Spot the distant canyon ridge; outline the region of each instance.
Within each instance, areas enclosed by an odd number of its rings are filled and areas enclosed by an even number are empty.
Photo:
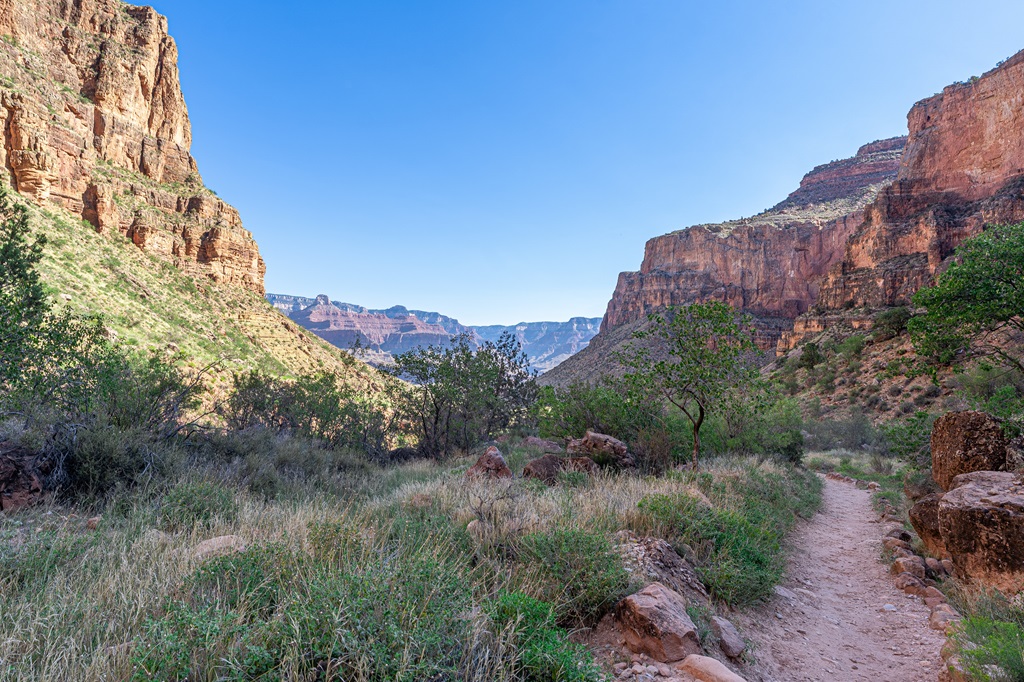
[[[511,333],[519,342],[533,369],[544,373],[586,347],[599,330],[601,318],[574,317],[564,322],[523,322],[513,325],[492,325],[472,327],[461,324],[458,320],[439,313],[407,309],[401,306],[375,310],[352,304],[331,300],[324,294],[314,298],[268,293],[265,297],[275,308],[306,329],[339,348],[350,349],[358,343],[362,348],[363,359],[373,364],[386,364],[395,355],[421,347],[446,345],[454,335],[468,334],[475,344],[496,340],[505,332]]]

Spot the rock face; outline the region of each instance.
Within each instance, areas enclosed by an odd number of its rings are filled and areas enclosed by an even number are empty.
[[[319,334],[306,312],[311,308],[328,304],[338,310],[329,313],[337,320],[338,330],[324,339],[341,348],[351,348],[356,338],[380,355],[376,362],[387,362],[392,355],[420,346],[444,344],[453,336],[467,333],[477,346],[486,341],[496,342],[504,332],[512,333],[528,357],[532,369],[545,372],[584,348],[598,332],[600,319],[577,317],[564,322],[524,322],[511,326],[499,325],[471,327],[462,324],[456,319],[434,312],[410,310],[402,306],[376,310],[338,301],[330,301],[324,296],[313,298],[270,293],[265,296],[273,306],[300,324]],[[408,326],[414,317],[413,327]]]
[[[1005,467],[1008,445],[998,422],[992,416],[976,411],[946,413],[934,423],[931,437],[932,469],[934,480],[944,490],[950,490],[957,475],[978,471],[999,471]]]
[[[954,488],[943,496],[939,504],[939,522],[941,535],[951,556],[954,573],[958,578],[998,589],[1007,594],[1016,594],[1024,589],[1024,482],[1019,475],[1006,472],[979,471],[958,476],[954,482]]]
[[[151,8],[126,5],[119,0],[0,0],[0,74],[0,123],[5,133],[0,158],[12,188],[40,204],[54,203],[85,219],[101,232],[120,232],[142,249],[198,276],[262,293],[265,267],[251,234],[243,228],[237,211],[204,187],[191,151],[191,128],[178,77],[177,47],[167,31],[167,21]]]
[[[701,650],[695,627],[686,611],[686,602],[679,594],[658,583],[653,583],[642,590],[620,601],[616,609],[616,618],[620,624],[628,647],[634,652],[646,654],[657,661],[666,662],[678,661],[692,654],[700,654]]]
[[[963,240],[978,233],[985,224],[1018,222],[1024,219],[1024,203],[1020,196],[1024,161],[1024,51],[979,78],[946,87],[943,92],[916,104],[908,115],[909,138],[896,181],[864,210],[865,218],[847,244],[843,257],[822,284],[819,305],[834,309],[849,306],[904,305],[918,288],[931,282],[933,276]]]
[[[908,512],[909,518],[915,531],[921,539],[929,553],[938,557],[943,557],[948,555],[941,533],[939,522],[939,503],[941,498],[941,494],[929,494],[917,501]]]
[[[778,205],[753,218],[712,225],[699,225],[649,240],[640,272],[622,273],[601,325],[603,330],[639,320],[655,310],[668,306],[719,299],[758,318],[762,346],[771,349],[795,317],[807,311],[816,299],[819,281],[842,256],[847,241],[863,217],[860,209],[875,197],[880,188],[895,177],[904,138],[896,138],[863,146],[855,157],[817,167],[805,176],[799,189]]]

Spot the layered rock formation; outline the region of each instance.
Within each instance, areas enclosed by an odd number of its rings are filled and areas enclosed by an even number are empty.
[[[251,234],[243,228],[237,211],[205,188],[190,150],[191,128],[178,77],[176,42],[168,35],[166,19],[147,7],[134,7],[117,0],[0,0],[0,124],[4,132],[0,161],[13,188],[43,206],[52,202],[83,218],[101,232],[120,232],[145,251],[170,261],[195,275],[262,293],[265,267]]]
[[[523,322],[516,325],[495,325],[471,327],[462,324],[456,319],[434,312],[411,310],[401,306],[375,310],[352,304],[329,300],[326,296],[315,298],[269,293],[265,296],[275,308],[340,348],[351,348],[358,337],[361,345],[380,354],[369,359],[374,362],[387,362],[390,356],[417,347],[446,344],[453,335],[468,334],[474,344],[497,340],[505,332],[511,333],[519,342],[533,369],[545,372],[584,348],[598,332],[599,318],[573,318],[566,322]]]
[[[338,348],[351,348],[357,344],[375,350],[395,354],[431,345],[445,345],[452,335],[438,325],[425,322],[413,314],[389,316],[381,312],[358,312],[342,308],[333,304],[326,295],[319,295],[312,305],[290,314],[290,318]]]
[[[849,240],[841,260],[822,283],[818,304],[827,309],[860,306],[905,305],[916,290],[929,282],[961,242],[981,231],[985,225],[1024,221],[1024,51],[979,78],[949,86],[943,92],[916,104],[908,115],[909,137],[896,180],[864,211],[864,219]]]
[[[720,299],[761,319],[762,347],[773,348],[782,331],[791,326],[791,320],[808,310],[818,295],[818,282],[842,256],[847,241],[862,219],[861,209],[875,196],[881,187],[895,177],[904,138],[895,138],[863,146],[855,157],[817,167],[805,176],[798,190],[772,209],[752,218],[713,225],[699,225],[649,240],[640,272],[622,273],[601,326],[603,330],[645,318],[651,312],[666,306]]]

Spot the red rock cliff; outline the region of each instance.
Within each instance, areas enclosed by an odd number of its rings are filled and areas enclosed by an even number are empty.
[[[792,327],[792,320],[809,309],[818,295],[818,285],[831,266],[841,259],[847,241],[862,220],[861,208],[874,198],[881,187],[895,177],[904,138],[895,138],[863,146],[855,157],[819,166],[806,175],[800,185],[785,201],[755,217],[721,224],[696,226],[649,240],[640,272],[622,273],[602,323],[602,331],[642,319],[652,311],[665,306],[720,299],[759,318],[760,344],[772,348],[782,332]]]
[[[205,188],[190,150],[191,128],[178,77],[177,47],[167,31],[167,20],[148,7],[134,7],[117,0],[0,0],[0,124],[4,132],[0,163],[7,171],[9,182],[18,192],[40,203],[54,202],[93,224],[100,231],[119,231],[144,250],[169,260],[193,274],[262,293],[265,266],[250,232],[244,229],[237,211]]]
[[[943,92],[916,104],[908,115],[909,136],[896,181],[885,189],[864,212],[865,218],[851,237],[842,258],[821,285],[818,302],[823,309],[863,306],[871,307],[905,304],[919,287],[930,283],[934,275],[963,240],[978,233],[985,225],[1024,221],[1024,51],[979,78],[949,86]]]

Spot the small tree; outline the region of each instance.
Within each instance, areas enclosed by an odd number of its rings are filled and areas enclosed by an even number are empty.
[[[989,358],[1007,367],[1024,372],[1024,360],[1021,353],[1021,340],[1024,336],[1024,223],[1008,226],[994,227],[965,242],[958,248],[954,261],[939,278],[936,285],[918,290],[913,299],[915,305],[926,309],[925,313],[910,319],[908,327],[918,353],[944,365],[977,357]]]
[[[693,468],[699,468],[700,430],[710,412],[721,408],[723,404],[743,388],[759,383],[759,374],[751,359],[757,349],[752,339],[752,332],[749,317],[738,317],[735,311],[725,303],[716,301],[669,308],[662,314],[651,314],[649,329],[634,332],[634,337],[644,343],[632,345],[618,358],[629,371],[625,378],[640,390],[650,390],[679,409],[691,422],[693,437]]]

